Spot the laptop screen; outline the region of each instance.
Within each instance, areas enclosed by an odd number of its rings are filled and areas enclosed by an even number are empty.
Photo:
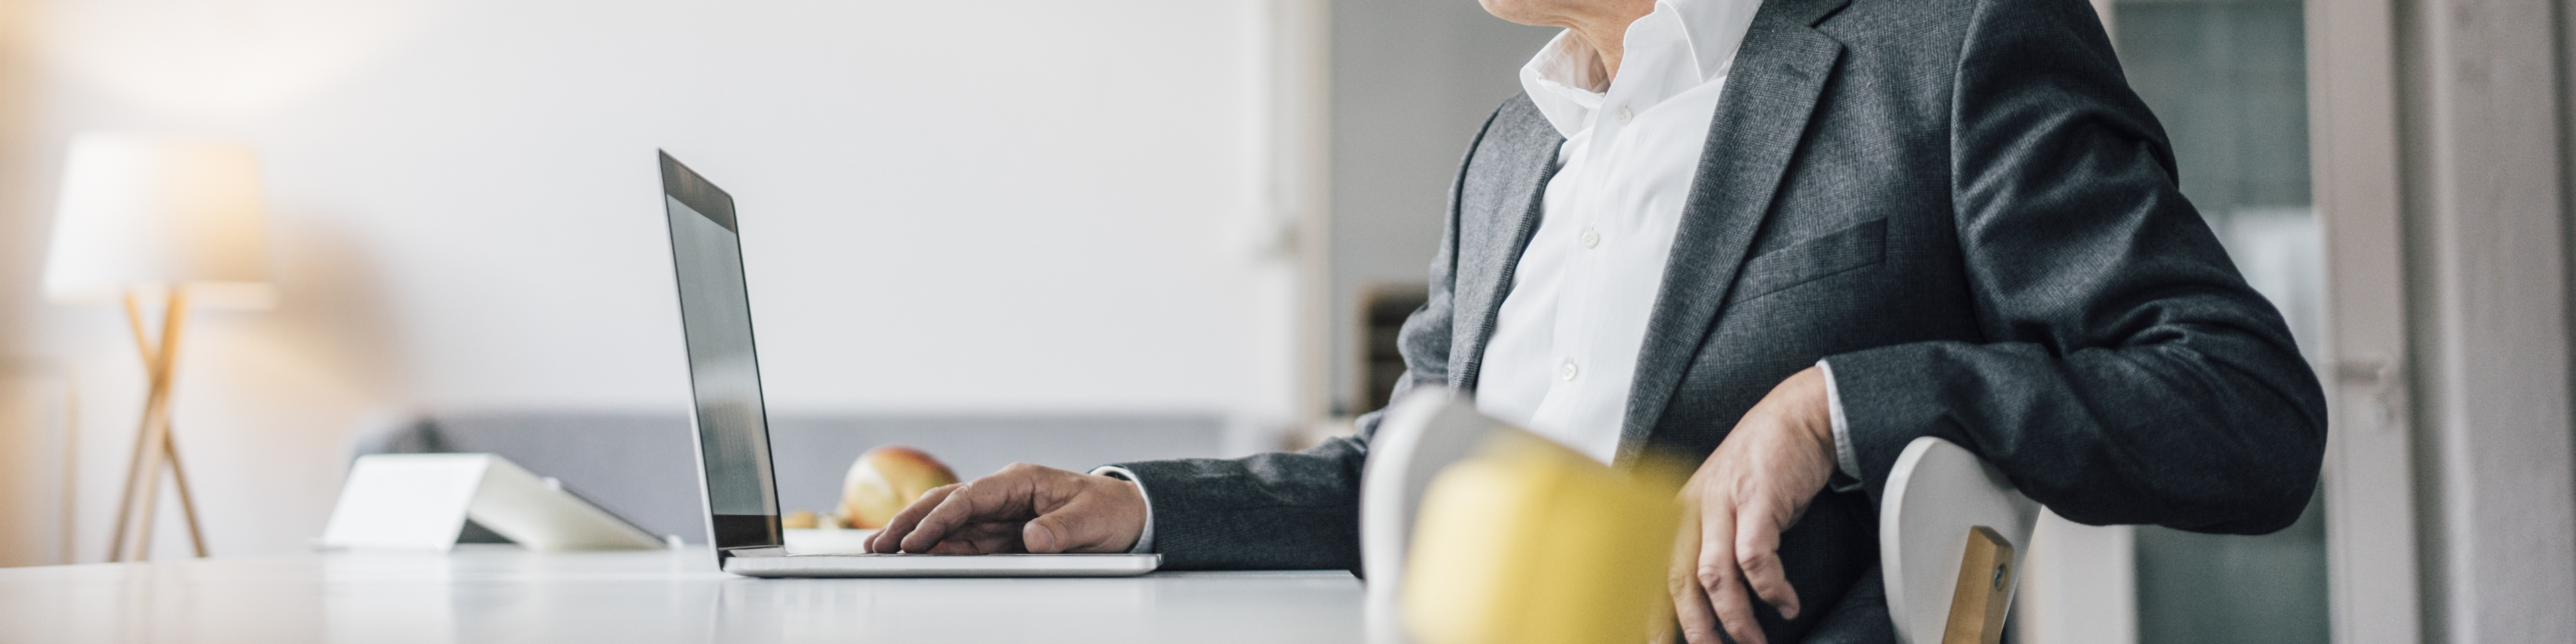
[[[664,153],[659,157],[694,399],[694,418],[713,544],[718,549],[782,545],[774,479],[738,233],[730,196]]]

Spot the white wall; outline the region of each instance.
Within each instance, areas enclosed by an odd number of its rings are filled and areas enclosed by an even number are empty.
[[[1329,324],[1332,330],[1329,388],[1334,404],[1353,416],[1373,410],[1353,408],[1365,382],[1359,299],[1372,285],[1422,284],[1438,246],[1449,191],[1463,154],[1488,116],[1507,99],[1521,92],[1517,72],[1559,29],[1517,25],[1492,16],[1471,0],[1377,0],[1333,3],[1331,85],[1331,184]]]
[[[1256,249],[1267,170],[1261,0],[930,3],[873,1],[53,0],[35,5],[25,123],[8,181],[0,327],[14,338],[13,351],[67,363],[90,401],[83,432],[83,559],[98,558],[141,395],[140,370],[113,312],[48,306],[34,294],[61,147],[74,131],[114,128],[246,139],[266,155],[280,310],[202,315],[184,359],[177,421],[218,555],[291,550],[318,532],[336,488],[349,430],[375,416],[411,409],[559,408],[682,412],[687,391],[652,151],[663,147],[734,193],[739,205],[770,400],[778,411],[1214,411],[1261,429],[1289,422],[1291,269]]]

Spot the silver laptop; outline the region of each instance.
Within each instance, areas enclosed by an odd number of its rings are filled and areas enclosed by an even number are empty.
[[[1153,571],[1161,559],[1155,554],[951,555],[909,554],[792,554],[785,549],[733,200],[729,195],[665,153],[659,159],[694,397],[693,423],[710,538],[722,570],[752,577],[1131,576]]]

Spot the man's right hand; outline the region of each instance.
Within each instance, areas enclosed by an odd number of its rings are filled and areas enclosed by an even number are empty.
[[[869,538],[866,548],[873,553],[993,554],[998,553],[1120,553],[1132,550],[1142,533],[1148,512],[1144,496],[1135,483],[1110,477],[1080,473],[1016,462],[991,475],[967,482],[934,488],[896,515],[883,530]]]

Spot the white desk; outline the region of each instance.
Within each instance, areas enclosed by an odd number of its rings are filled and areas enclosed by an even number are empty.
[[[718,573],[705,550],[537,554],[508,546],[461,547],[453,554],[342,553],[252,558],[0,569],[0,642],[607,642],[619,644],[845,641],[886,642],[1357,642],[1363,635],[1362,584],[1345,572],[1164,573],[1125,579],[1047,579],[759,580]]]

